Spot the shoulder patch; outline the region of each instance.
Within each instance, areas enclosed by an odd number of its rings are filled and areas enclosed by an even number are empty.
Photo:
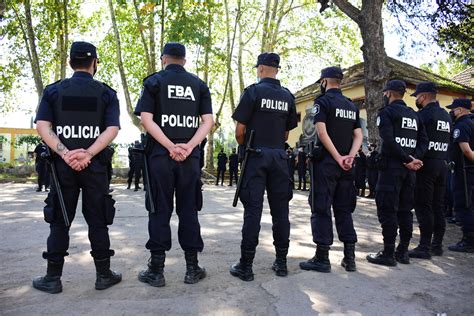
[[[101,82],[105,87],[111,90],[115,93],[117,93],[117,91],[104,82]]]
[[[376,126],[379,126],[380,124],[380,116],[377,116],[376,121]]]
[[[254,83],[250,85],[245,88],[244,91],[248,89],[257,85],[257,83]]]
[[[143,82],[144,82],[149,78],[157,74],[159,74],[164,71],[162,69],[161,71],[153,73],[145,77],[142,81]]]
[[[459,129],[455,129],[453,132],[453,138],[455,139],[459,137],[460,135],[460,131]]]
[[[351,98],[344,96],[346,99],[352,103],[353,102]]]
[[[312,114],[315,115],[319,114],[320,110],[320,104],[316,103],[315,103],[312,110]]]

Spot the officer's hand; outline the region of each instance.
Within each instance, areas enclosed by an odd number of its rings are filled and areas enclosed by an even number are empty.
[[[182,148],[177,145],[176,145],[169,151],[170,153],[170,157],[174,160],[179,162],[184,161],[187,157],[186,153]]]
[[[347,166],[345,162],[345,160],[350,156],[339,156],[336,160],[338,164],[342,169],[346,171],[350,170],[352,166]]]
[[[350,167],[349,170],[353,167],[354,159],[354,157],[350,156],[346,156],[348,157],[344,160],[344,164]]]
[[[92,157],[90,153],[85,150],[84,150],[76,152],[72,157],[73,160],[72,160],[70,164],[69,164],[73,170],[77,171],[81,171],[88,167],[89,163],[90,165],[91,159]]]
[[[189,156],[192,152],[193,148],[187,143],[186,144],[182,143],[178,143],[180,144],[175,144],[180,148],[181,148],[185,156],[185,158],[189,157]]]
[[[423,162],[421,160],[417,159],[413,159],[410,163],[404,163],[405,167],[411,170],[416,171],[420,169],[423,165]]]

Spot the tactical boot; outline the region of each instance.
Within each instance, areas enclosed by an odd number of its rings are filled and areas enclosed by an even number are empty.
[[[396,261],[402,264],[410,264],[410,262],[408,254],[408,245],[409,243],[404,242],[400,242],[395,252],[395,257]]]
[[[283,276],[281,277],[287,276],[288,272],[287,267],[287,258],[288,248],[276,248],[276,258],[272,266],[272,270],[275,271],[276,276]]]
[[[449,246],[448,249],[451,251],[459,252],[474,253],[474,233],[470,233],[468,234],[464,234],[464,235],[461,241],[460,241],[454,245]]]
[[[430,251],[431,256],[442,256],[443,254],[443,249],[442,244],[436,244],[432,243],[430,250]]]
[[[345,270],[349,272],[353,272],[356,271],[355,254],[355,244],[353,243],[344,243],[344,257],[341,262],[341,266],[345,268]]]
[[[46,293],[54,294],[62,292],[62,284],[60,278],[61,278],[64,262],[64,260],[57,262],[52,261],[48,259],[47,266],[47,275],[34,278],[32,283],[33,287],[41,291],[48,292]]]
[[[206,270],[203,268],[199,267],[198,262],[198,256],[196,251],[185,251],[186,268],[186,272],[184,280],[184,283],[189,284],[194,284],[198,282],[202,279],[206,277]]]
[[[122,275],[114,271],[110,270],[110,258],[103,259],[93,259],[96,267],[96,275],[95,290],[103,290],[108,288],[122,281]]]
[[[398,265],[394,257],[394,250],[395,246],[393,245],[384,245],[384,250],[379,252],[376,254],[368,254],[366,258],[368,262],[375,264],[389,266],[394,266]]]
[[[315,256],[307,261],[299,263],[300,268],[304,270],[312,270],[327,273],[331,272],[331,267],[329,259],[329,252],[330,246],[322,245],[318,244],[316,251]]]
[[[143,282],[155,287],[161,287],[165,286],[165,279],[163,274],[165,258],[166,256],[164,252],[152,254],[148,262],[148,266],[147,270],[140,271],[138,277],[139,281]]]
[[[431,259],[431,255],[428,247],[422,245],[418,245],[417,247],[409,251],[408,252],[408,256],[411,258],[423,259],[427,259],[427,260]]]
[[[239,278],[244,281],[252,281],[254,280],[254,276],[252,268],[253,260],[255,255],[255,251],[243,250],[241,252],[241,257],[238,263],[235,264],[231,266],[230,270],[229,270],[231,275]]]

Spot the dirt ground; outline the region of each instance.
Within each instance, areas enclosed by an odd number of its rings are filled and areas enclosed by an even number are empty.
[[[144,193],[127,190],[123,184],[113,185],[117,211],[115,222],[110,228],[111,242],[117,254],[112,259],[112,268],[123,273],[123,282],[105,291],[94,290],[95,269],[91,258],[86,225],[82,215],[79,211],[71,230],[70,248],[63,274],[63,293],[55,295],[46,294],[31,288],[32,277],[45,274],[45,262],[41,256],[48,234],[48,225],[43,221],[42,208],[46,194],[34,192],[35,184],[0,184],[0,315],[7,315],[85,315],[166,315],[303,315],[326,314],[375,315],[431,315],[444,313],[448,315],[474,315],[474,255],[449,252],[430,261],[412,260],[412,264],[390,268],[366,263],[365,255],[380,250],[382,242],[374,201],[360,198],[353,218],[359,238],[356,252],[358,272],[348,273],[339,265],[342,258],[342,244],[336,240],[331,250],[332,273],[328,274],[299,270],[298,262],[313,256],[314,252],[309,221],[310,211],[307,204],[307,193],[296,191],[290,206],[292,229],[288,263],[289,277],[276,277],[270,267],[274,256],[269,208],[265,205],[259,244],[254,265],[255,281],[244,282],[230,275],[227,268],[238,260],[243,209],[240,203],[236,209],[231,207],[234,188],[206,185],[204,193],[205,204],[200,217],[205,248],[200,257],[200,264],[207,269],[208,277],[194,286],[183,283],[185,268],[183,254],[177,241],[177,217],[172,216],[173,246],[167,257],[165,271],[167,285],[162,288],[154,288],[137,281],[137,273],[144,268],[149,256],[144,246],[147,240],[147,215],[143,207]],[[449,224],[445,244],[453,243],[460,238],[460,229]],[[418,239],[418,229],[415,227],[414,247]]]

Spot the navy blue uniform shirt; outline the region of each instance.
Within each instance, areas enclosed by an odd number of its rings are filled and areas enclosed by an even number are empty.
[[[455,122],[453,133],[453,140],[454,144],[453,153],[453,159],[456,163],[456,167],[463,165],[461,159],[464,155],[459,147],[459,143],[464,142],[470,145],[471,150],[474,150],[474,117],[471,113],[458,118]],[[464,159],[466,166],[473,166],[474,162],[471,161],[464,157]]]
[[[416,158],[422,157],[428,148],[428,138],[424,126],[419,119],[413,109],[409,108],[403,100],[397,100],[380,109],[377,121],[377,125],[379,129],[379,134],[383,142],[382,143],[381,153],[386,157],[398,160],[404,163],[410,163],[412,160],[399,143],[395,139],[394,130],[395,132],[395,121],[396,117],[401,116],[408,113],[413,112],[418,119],[416,147],[413,156]]]
[[[144,81],[144,86],[140,97],[137,103],[134,114],[138,116],[143,112],[153,113],[155,116],[160,114],[154,112],[160,108],[155,109],[156,102],[158,102],[158,98],[157,96],[160,92],[160,74],[159,72],[147,77]],[[212,114],[212,103],[209,89],[205,82],[197,77],[195,78],[200,81],[200,96],[199,115]],[[164,71],[183,72],[187,72],[183,66],[176,64],[169,64]]]
[[[39,120],[43,121],[54,122],[54,111],[52,107],[58,95],[57,85],[59,81],[47,86],[44,90],[38,109],[35,120],[35,124]],[[104,123],[105,127],[114,126],[120,127],[120,123],[119,119],[120,115],[120,109],[116,91],[106,85],[107,88],[102,97],[105,104],[107,105],[104,117],[105,122]],[[76,71],[71,78],[71,80],[79,79],[80,80],[93,80],[93,76],[89,72]]]
[[[257,83],[246,88],[242,95],[238,105],[231,118],[246,126],[248,130],[255,130],[254,146],[261,147],[284,149],[285,138],[284,136],[285,132],[294,129],[297,125],[296,107],[294,101],[294,96],[286,88],[282,87],[279,80],[271,78],[263,78]],[[245,133],[247,138],[249,133]]]

